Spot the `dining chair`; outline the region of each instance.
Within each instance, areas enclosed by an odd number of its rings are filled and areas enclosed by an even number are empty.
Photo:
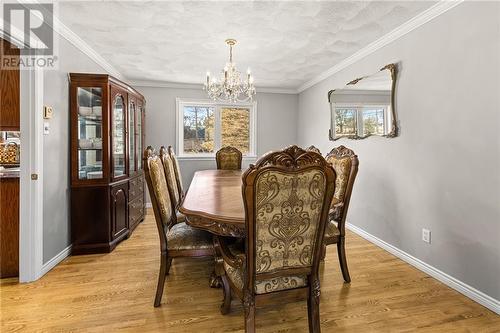
[[[334,195],[332,201],[329,214],[329,221],[326,228],[325,241],[322,257],[326,257],[326,246],[332,244],[337,244],[337,250],[342,274],[345,282],[349,283],[351,280],[348,269],[345,248],[345,223],[354,182],[358,171],[359,160],[356,154],[350,149],[342,145],[334,148],[327,154],[326,159],[333,167],[337,175]]]
[[[242,181],[242,191],[246,217],[246,235],[244,252],[232,249],[220,238],[216,238],[214,243],[217,251],[222,254],[224,273],[221,277],[223,284],[224,298],[220,313],[227,314],[230,310],[232,292],[236,294],[243,303],[245,315],[245,332],[255,332],[255,307],[270,302],[275,302],[284,304],[288,301],[307,298],[309,332],[320,332],[319,307],[320,288],[319,269],[323,240],[330,204],[335,188],[335,172],[322,156],[314,152],[308,152],[296,146],[291,146],[282,151],[270,153],[262,157],[243,174]]]
[[[160,250],[161,254],[159,275],[154,305],[156,307],[160,306],[166,277],[169,273],[171,263],[173,258],[182,257],[198,257],[213,256],[213,243],[211,234],[203,230],[192,228],[184,222],[176,223],[164,170],[162,161],[150,146],[144,151],[144,164],[145,176],[148,187],[160,240]]]
[[[172,146],[168,146],[168,152],[173,164],[176,177],[176,179],[178,190],[180,197],[181,201],[183,199],[185,194],[183,186],[182,178],[179,163]]]
[[[183,214],[178,211],[181,201],[174,164],[170,155],[165,147],[161,145],[160,152],[160,158],[162,162],[164,169],[168,189],[172,204],[172,208],[176,215],[176,223],[183,222],[187,219]]]
[[[242,159],[242,155],[241,151],[234,147],[230,146],[227,146],[222,148],[216,152],[216,157],[217,169],[224,170],[241,170]]]
[[[312,145],[307,148],[306,149],[307,151],[311,151],[315,152],[319,154],[321,154],[321,153],[320,149],[316,147],[313,145]]]

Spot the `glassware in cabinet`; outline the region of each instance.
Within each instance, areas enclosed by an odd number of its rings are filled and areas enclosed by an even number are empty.
[[[103,162],[102,145],[103,126],[102,119],[102,88],[94,87],[77,87],[77,111],[78,115],[77,128],[77,137],[78,179],[103,179],[103,169],[102,160]]]

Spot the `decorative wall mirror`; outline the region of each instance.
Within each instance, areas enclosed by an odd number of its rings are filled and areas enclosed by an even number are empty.
[[[356,79],[348,83],[344,88],[329,91],[328,96],[331,109],[331,124],[329,134],[330,140],[334,141],[344,137],[352,139],[362,139],[374,135],[392,138],[398,136],[398,127],[394,99],[395,101],[395,90],[397,71],[397,64],[388,64],[376,73]]]

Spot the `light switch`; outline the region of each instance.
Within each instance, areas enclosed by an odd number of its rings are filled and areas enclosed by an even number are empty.
[[[49,106],[44,106],[44,119],[51,119],[53,115],[53,108]]]
[[[50,126],[49,122],[44,122],[43,125],[43,133],[44,135],[48,135],[50,131]]]

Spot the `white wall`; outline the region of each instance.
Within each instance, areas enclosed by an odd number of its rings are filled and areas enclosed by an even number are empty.
[[[55,34],[55,38],[59,38],[58,70],[47,70],[44,74],[44,92],[43,101],[44,105],[52,106],[54,110],[54,117],[48,121],[50,125],[50,134],[45,136],[43,142],[43,157],[44,161],[43,172],[43,189],[44,193],[43,202],[43,263],[47,262],[71,244],[70,201],[69,146],[70,134],[69,113],[69,89],[68,72],[106,73],[103,69],[66,40]]]
[[[257,104],[257,155],[259,156],[271,150],[279,149],[297,142],[297,118],[298,96],[293,94],[283,94],[261,93],[257,92],[256,98]],[[150,145],[158,150],[162,145],[166,146],[170,145],[176,147],[176,129],[175,125],[176,111],[176,98],[207,99],[206,93],[201,89],[180,89],[157,87],[139,87],[134,87],[146,97],[146,146]],[[216,169],[215,160],[199,160],[179,159],[184,185],[187,190],[195,170]],[[255,159],[244,160],[243,167],[247,167],[249,163],[253,163]]]
[[[500,111],[500,3],[464,3],[365,58],[301,93],[299,97],[298,140],[304,146],[315,144],[325,153],[335,146],[342,144],[355,150],[360,160],[359,174],[355,184],[347,220],[354,225],[493,297],[500,299]],[[369,73],[390,62],[401,62],[397,88],[396,108],[401,126],[401,136],[394,139],[375,137],[357,141],[345,139],[334,142],[327,141],[330,119],[327,91],[343,87],[346,82]],[[421,241],[421,231],[424,227],[432,230],[432,245]]]

